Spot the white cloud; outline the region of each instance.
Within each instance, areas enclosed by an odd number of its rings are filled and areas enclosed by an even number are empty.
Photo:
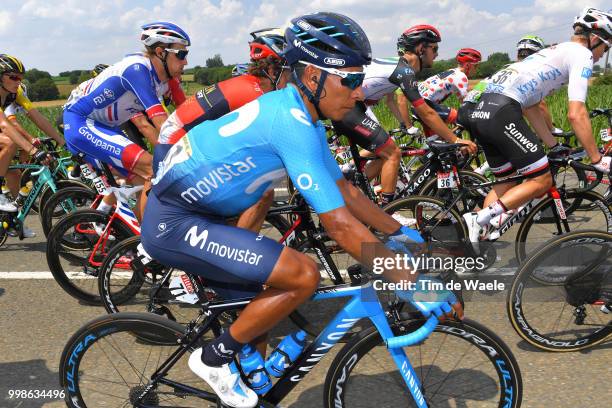
[[[257,2],[245,0],[109,0],[94,2],[79,0],[26,0],[22,3],[4,2],[0,14],[0,34],[11,33],[12,41],[4,42],[2,51],[18,55],[28,67],[34,67],[56,73],[63,70],[88,68],[98,63],[113,63],[126,54],[143,49],[138,39],[142,23],[159,20],[173,21],[181,26],[190,34],[193,43],[189,57],[190,66],[203,65],[207,57],[220,53],[227,64],[247,61],[249,32],[262,28],[282,25],[292,17],[317,10],[334,11],[348,15],[362,25],[370,38],[375,56],[394,56],[396,39],[409,26],[420,23],[429,23],[439,28],[443,37],[439,58],[452,58],[457,49],[466,46],[478,47],[485,55],[497,51],[504,51],[514,54],[514,46],[519,37],[528,33],[539,34],[548,42],[568,40],[572,20],[586,4],[604,7],[604,0],[535,0],[526,7],[514,7],[510,1],[506,7],[494,2],[496,7],[476,6],[469,0],[447,0],[434,2],[389,0],[313,0],[309,2],[285,0],[262,0]]]

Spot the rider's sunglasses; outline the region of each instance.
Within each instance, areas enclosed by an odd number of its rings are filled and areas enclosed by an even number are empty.
[[[18,82],[24,81],[22,76],[14,75],[7,74],[8,78],[13,81]]]
[[[353,90],[354,90],[361,86],[364,80],[365,76],[365,72],[352,72],[342,71],[334,68],[330,68],[322,67],[309,63],[303,61],[299,61],[302,63],[307,65],[311,65],[333,75],[339,76],[341,79],[340,84]]]
[[[181,49],[177,49],[167,48],[165,50],[168,52],[170,52],[176,55],[176,57],[180,60],[185,60],[189,52],[188,50]]]
[[[432,49],[434,53],[438,53],[439,47],[438,45],[434,45],[432,46],[428,45],[425,47]]]

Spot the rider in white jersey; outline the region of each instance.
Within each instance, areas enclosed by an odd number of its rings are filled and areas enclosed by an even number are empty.
[[[543,141],[550,133],[539,107],[540,101],[548,94],[568,83],[568,118],[575,133],[595,167],[605,173],[609,173],[612,158],[601,156],[594,139],[588,113],[585,105],[588,83],[594,62],[598,61],[609,48],[612,41],[612,15],[593,8],[586,8],[573,24],[574,32],[571,41],[547,48],[518,63],[512,64],[492,76],[476,108],[471,114],[471,130],[482,146],[492,171],[498,177],[507,177],[515,173],[524,174],[527,178],[520,186],[513,183],[496,184],[485,200],[485,207],[477,213],[464,214],[472,242],[476,242],[485,235],[491,219],[546,193],[552,185],[552,177],[549,170],[547,158],[531,126]],[[524,119],[523,114],[528,118],[531,128]]]

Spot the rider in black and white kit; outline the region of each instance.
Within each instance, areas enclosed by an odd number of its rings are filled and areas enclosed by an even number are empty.
[[[418,83],[415,76],[421,69],[431,67],[437,54],[438,44],[442,40],[439,31],[431,25],[418,25],[408,29],[399,37],[397,45],[400,58],[396,61],[392,60],[375,59],[371,65],[365,69],[366,75],[363,85],[365,99],[363,103],[359,103],[339,122],[333,122],[335,129],[348,137],[358,145],[374,153],[382,159],[381,179],[382,191],[382,204],[384,205],[394,199],[401,153],[397,146],[380,124],[368,107],[375,104],[386,95],[392,94],[399,88],[412,105],[424,123],[445,140],[454,143],[464,143],[473,154],[478,149],[473,142],[457,138],[449,129],[434,110],[425,102],[418,89]]]
[[[476,108],[471,114],[471,130],[482,146],[491,169],[498,178],[507,177],[515,173],[526,175],[528,180],[519,185],[508,183],[496,185],[486,198],[484,208],[477,213],[463,214],[469,229],[471,242],[476,242],[485,236],[491,219],[509,210],[514,209],[534,198],[544,194],[553,185],[547,158],[538,140],[536,133],[544,140],[549,129],[539,108],[540,101],[549,94],[568,83],[568,118],[573,130],[595,167],[602,172],[609,173],[612,157],[603,157],[597,149],[585,103],[588,86],[588,80],[592,73],[593,63],[599,60],[610,47],[612,40],[612,14],[592,8],[586,8],[573,24],[574,32],[571,40],[542,50],[521,61],[510,65],[492,76]],[[535,133],[523,118],[524,113]]]

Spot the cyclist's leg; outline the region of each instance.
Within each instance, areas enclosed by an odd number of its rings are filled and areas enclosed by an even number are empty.
[[[523,118],[522,111],[519,104],[501,95],[495,95],[485,94],[472,116],[478,139],[486,150],[492,151],[492,146],[499,155],[487,155],[487,160],[498,177],[508,176],[513,170],[526,176],[527,180],[519,185],[508,188],[503,186],[499,187],[497,193],[498,199],[478,213],[478,224],[483,225],[489,222],[490,218],[498,215],[505,211],[516,208],[533,198],[543,194],[552,186],[552,178],[549,170],[547,158],[535,134]]]
[[[382,159],[381,176],[381,181],[383,197],[383,201],[389,202],[394,198],[401,156],[401,152],[395,143],[380,125],[372,113],[367,111],[365,104],[359,103],[346,115],[341,122],[332,122],[338,133],[345,135],[355,143],[369,151],[374,153]]]
[[[253,340],[265,333],[288,315],[311,295],[317,287],[320,275],[316,263],[309,257],[268,238],[243,229],[222,224],[222,220],[215,219],[164,203],[151,192],[144,217],[155,222],[144,222],[142,228],[142,241],[146,251],[154,258],[163,264],[175,267],[204,277],[208,285],[212,287],[224,298],[238,298],[258,294],[230,328],[229,335],[238,343],[237,347]],[[161,223],[165,224],[163,229],[157,228]],[[265,283],[266,289],[260,290]]]
[[[241,214],[236,224],[237,227],[243,228],[255,232],[259,232],[265,220],[266,215],[272,204],[274,199],[274,189],[270,189],[263,194],[259,201]]]
[[[6,185],[9,189],[12,194],[15,198],[19,188],[19,180],[15,185],[14,178],[10,177],[8,169],[11,161],[17,151],[17,145],[7,136],[0,134],[0,187],[6,177]]]

